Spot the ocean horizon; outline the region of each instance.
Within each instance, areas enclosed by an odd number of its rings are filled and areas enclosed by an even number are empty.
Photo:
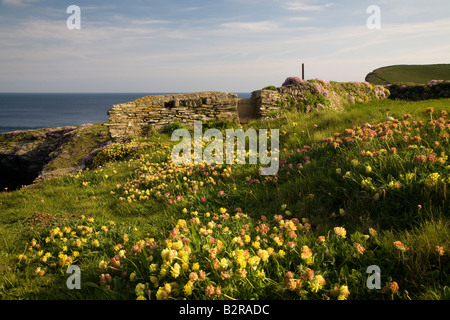
[[[28,130],[44,128],[51,128],[69,126],[75,126],[90,123],[108,122],[108,117],[107,112],[115,104],[126,103],[147,95],[175,94],[177,93],[0,93],[0,133],[22,130]],[[247,92],[236,93],[239,98],[249,98],[252,94]]]

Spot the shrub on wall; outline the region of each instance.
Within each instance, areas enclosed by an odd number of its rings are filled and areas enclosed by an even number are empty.
[[[168,125],[164,130],[165,133],[172,134],[173,131],[179,129],[186,129],[186,128],[181,122],[177,121],[174,121]]]
[[[389,95],[389,91],[381,86],[373,86],[367,82],[349,82],[345,83],[315,79],[304,81],[297,77],[288,77],[283,84],[280,90],[281,94],[288,97],[277,102],[277,106],[291,110],[296,110],[302,112],[312,112],[317,110],[326,109],[331,107],[338,108],[345,104],[364,103],[376,99],[386,99]]]
[[[282,85],[283,87],[286,86],[295,84],[299,83],[304,82],[303,80],[298,77],[288,77],[284,82]]]
[[[237,128],[239,125],[239,123],[232,121],[224,119],[220,119],[214,118],[214,119],[207,121],[204,125],[205,130],[208,129],[216,129],[223,130],[231,128]]]

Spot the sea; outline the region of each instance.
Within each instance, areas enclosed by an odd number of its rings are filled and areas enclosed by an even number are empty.
[[[69,126],[74,126],[91,123],[108,122],[108,117],[107,112],[115,104],[119,104],[129,102],[141,97],[149,95],[170,94],[175,93],[0,93],[0,133],[23,130]],[[249,98],[252,93],[241,93],[237,93],[238,98]]]

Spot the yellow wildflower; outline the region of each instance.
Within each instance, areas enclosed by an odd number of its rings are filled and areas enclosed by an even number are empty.
[[[192,295],[192,284],[189,280],[188,282],[184,287],[183,291],[184,291],[185,296],[189,296]]]
[[[176,228],[182,228],[186,227],[186,224],[187,226],[186,220],[183,219],[179,219],[176,225]]]
[[[266,250],[259,249],[257,253],[259,257],[260,257],[263,262],[267,261],[270,255],[268,251]]]
[[[41,276],[43,276],[45,273],[45,269],[41,269],[39,266],[35,271],[36,275]]]
[[[260,279],[264,279],[266,277],[265,272],[264,270],[258,270],[256,276],[256,277]]]
[[[307,260],[311,258],[312,256],[312,250],[307,246],[303,246],[302,248],[302,252],[300,256],[303,260]]]
[[[339,236],[343,238],[346,238],[346,232],[345,228],[341,227],[335,227],[334,229],[334,233]]]
[[[165,276],[167,273],[167,271],[166,266],[162,266],[160,270],[160,273],[159,274],[161,278]]]
[[[149,271],[152,272],[156,272],[158,267],[158,265],[154,263],[152,263],[149,267]]]
[[[155,288],[158,287],[159,283],[158,278],[155,276],[150,276],[150,280],[152,284],[153,284]]]
[[[339,293],[338,300],[346,300],[348,297],[350,293],[348,289],[348,286],[344,285],[342,285],[339,290]]]
[[[146,285],[141,283],[138,283],[135,288],[135,292],[136,296],[144,296],[145,294]]]
[[[261,259],[259,256],[254,256],[248,259],[248,261],[249,265],[251,266],[253,270],[257,270],[256,269]]]
[[[309,287],[312,292],[317,292],[322,288],[325,283],[325,281],[324,277],[320,275],[316,275],[313,281],[311,281]]]
[[[171,269],[171,273],[174,278],[177,278],[180,274],[181,266],[177,263],[175,263],[173,267]]]
[[[183,247],[183,243],[180,239],[180,241],[178,241],[174,243],[173,244],[172,248],[175,250],[177,250],[177,251],[182,249]]]
[[[231,263],[230,262],[227,258],[223,258],[220,260],[220,264],[221,268],[226,269],[230,266]]]

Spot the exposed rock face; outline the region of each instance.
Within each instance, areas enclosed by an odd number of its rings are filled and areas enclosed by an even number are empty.
[[[68,128],[47,129],[37,131],[33,130],[20,132],[5,133],[1,135],[0,146],[0,189],[4,188],[15,189],[23,185],[31,184],[41,173],[45,164],[49,162],[56,154],[59,147],[70,139],[75,129],[73,126]]]
[[[215,118],[223,120],[239,121],[238,114],[238,99],[236,94],[217,92],[200,92],[198,93],[167,95],[147,96],[128,103],[114,105],[112,109],[108,112],[109,116],[109,123],[106,124],[109,129],[111,137],[116,140],[123,140],[135,136],[141,136],[151,129],[158,130],[163,129],[174,121],[178,121],[187,127],[193,126],[194,121],[200,119],[207,121]]]
[[[70,127],[52,128],[12,132],[0,134],[0,190],[3,191],[6,187],[10,190],[16,189],[22,186],[31,184],[35,181],[41,181],[59,175],[81,169],[83,165],[83,157],[89,153],[92,149],[109,139],[107,132],[99,125],[92,131],[87,125],[79,127]]]

